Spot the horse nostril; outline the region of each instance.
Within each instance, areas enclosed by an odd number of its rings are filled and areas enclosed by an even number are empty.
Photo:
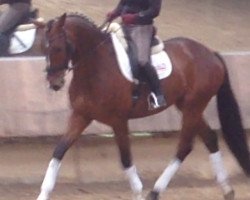
[[[58,91],[61,87],[57,85],[53,85],[52,87],[52,85],[49,87],[55,91]]]

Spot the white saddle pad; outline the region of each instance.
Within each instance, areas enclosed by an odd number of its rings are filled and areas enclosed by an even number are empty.
[[[117,59],[119,64],[120,69],[122,73],[126,79],[132,82],[134,81],[133,78],[130,63],[127,53],[124,48],[120,41],[118,39],[115,33],[111,33],[112,40],[113,44],[116,54]],[[161,52],[151,55],[151,61],[157,72],[159,79],[162,79],[167,77],[171,74],[172,70],[172,65],[169,57],[165,51],[161,51]]]
[[[14,32],[12,38],[11,36],[9,51],[10,54],[17,54],[22,53],[30,49],[32,46],[34,42],[36,33],[36,28],[31,29],[22,31],[16,31]]]

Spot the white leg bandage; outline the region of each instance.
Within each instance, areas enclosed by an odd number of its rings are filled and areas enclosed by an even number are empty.
[[[141,193],[143,188],[142,182],[141,181],[137,173],[136,167],[135,166],[131,166],[131,167],[125,170],[125,173],[129,181],[131,188],[134,193]]]
[[[170,181],[175,174],[179,168],[181,164],[181,161],[177,159],[174,159],[164,171],[158,179],[155,184],[154,187],[153,191],[159,192],[160,193],[164,191],[167,187]]]
[[[52,191],[54,188],[57,176],[61,165],[60,161],[54,158],[50,161],[50,162],[46,172],[46,174],[41,187],[41,191],[37,199],[38,200],[47,200],[49,199],[49,195]]]
[[[226,194],[232,191],[232,187],[229,185],[228,176],[228,175],[224,167],[221,154],[218,150],[218,152],[211,154],[210,155],[210,159],[214,173],[216,177],[218,183],[221,187],[224,193],[225,194]]]
[[[129,181],[132,192],[133,190],[133,195],[132,199],[135,200],[143,200],[142,193],[143,186],[141,181],[139,177],[135,166],[131,166],[131,167],[126,169],[125,172],[126,175]]]

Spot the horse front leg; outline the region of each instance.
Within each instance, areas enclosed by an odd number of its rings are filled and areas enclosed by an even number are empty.
[[[129,136],[128,125],[127,121],[123,121],[123,122],[120,121],[114,125],[113,128],[115,135],[116,142],[118,146],[119,149],[121,162],[124,170],[125,176],[127,177],[130,184],[131,189],[133,193],[133,200],[143,200],[142,193],[143,186],[138,174],[136,168],[132,163],[132,159]]]
[[[85,117],[74,112],[73,112],[69,120],[68,128],[66,134],[62,136],[54,151],[52,158],[48,166],[43,182],[41,186],[41,190],[37,200],[49,200],[49,196],[52,191],[54,188],[56,181],[57,176],[60,168],[61,162],[66,152],[79,137],[84,129],[90,124],[91,120]]]

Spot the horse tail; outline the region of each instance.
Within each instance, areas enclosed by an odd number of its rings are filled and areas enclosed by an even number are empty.
[[[224,81],[219,90],[217,96],[217,107],[219,118],[221,125],[223,136],[229,148],[235,157],[247,176],[250,176],[250,157],[249,150],[247,142],[247,137],[244,130],[241,119],[239,107],[232,90],[231,87],[228,73],[225,61],[223,59],[219,53],[215,53],[224,66],[225,70],[225,76]]]

